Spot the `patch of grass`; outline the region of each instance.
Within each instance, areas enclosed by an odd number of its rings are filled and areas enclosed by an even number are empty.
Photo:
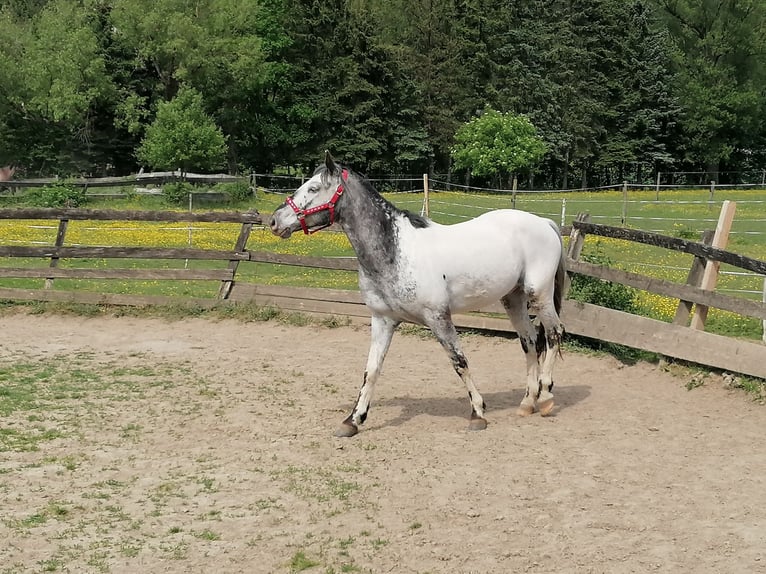
[[[759,401],[763,404],[766,400],[766,381],[750,377],[742,376],[732,377],[731,380],[730,386],[744,391],[755,400]]]
[[[53,558],[38,562],[42,572],[55,572],[64,569],[64,563],[59,559]]]
[[[290,571],[294,573],[303,571],[314,567],[320,565],[320,563],[307,557],[304,551],[297,551],[292,557],[289,564]]]
[[[64,433],[56,429],[51,429],[40,426],[35,426],[28,429],[19,430],[8,428],[0,428],[0,452],[14,452],[37,451],[40,443],[50,441],[64,436]]]
[[[70,507],[63,502],[52,501],[45,507],[23,518],[6,520],[4,521],[9,528],[20,530],[26,530],[38,527],[43,525],[51,519],[62,521],[68,519],[71,513]]]
[[[284,469],[271,472],[273,479],[279,483],[281,488],[310,500],[316,500],[322,502],[333,500],[347,502],[353,493],[360,489],[358,483],[343,479],[333,472],[323,468],[301,467],[290,465]]]
[[[159,546],[160,550],[164,553],[167,558],[174,560],[184,560],[188,558],[189,544],[182,541],[174,543],[169,543],[162,541]]]
[[[221,540],[221,535],[208,529],[204,529],[203,531],[193,533],[195,537],[203,540],[214,541]]]

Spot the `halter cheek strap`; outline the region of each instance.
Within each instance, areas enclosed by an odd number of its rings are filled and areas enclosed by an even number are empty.
[[[335,221],[335,206],[338,200],[344,191],[344,184],[348,179],[348,169],[343,169],[341,175],[342,179],[331,199],[326,203],[304,210],[298,207],[295,203],[292,197],[287,197],[286,202],[294,211],[298,219],[305,234],[311,234],[331,226]],[[325,210],[329,211],[330,218],[327,224],[312,228],[307,225],[305,217]]]

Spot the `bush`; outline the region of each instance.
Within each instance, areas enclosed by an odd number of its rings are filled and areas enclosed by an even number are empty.
[[[81,206],[87,202],[87,197],[84,188],[78,187],[64,183],[57,183],[40,188],[37,188],[30,191],[27,197],[31,205],[39,207],[62,208],[76,208]]]
[[[232,203],[241,203],[250,199],[253,197],[252,191],[247,182],[224,183],[215,185],[215,191],[221,192],[226,194]]]
[[[190,183],[184,182],[170,182],[172,183],[167,183],[162,186],[162,192],[166,202],[172,205],[184,205],[188,204],[188,200],[189,194],[193,192],[193,187]]]
[[[633,313],[638,313],[638,306],[636,302],[636,291],[628,286],[603,280],[593,277],[575,274],[572,279],[569,295],[570,299],[593,304],[612,309]],[[612,262],[609,258],[599,253],[595,255],[583,256],[583,260],[597,265],[611,266]]]

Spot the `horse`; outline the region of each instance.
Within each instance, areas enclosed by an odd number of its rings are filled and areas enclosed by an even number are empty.
[[[475,310],[486,303],[500,300],[518,336],[526,361],[526,391],[517,411],[518,415],[550,414],[554,406],[552,374],[564,331],[559,315],[565,278],[565,256],[560,231],[555,222],[521,210],[499,209],[453,225],[442,225],[420,215],[397,208],[377,192],[365,177],[338,163],[326,151],[324,164],[273,212],[269,222],[272,233],[286,240],[298,230],[310,235],[337,223],[348,237],[358,259],[358,280],[362,297],[371,314],[371,342],[361,386],[353,409],[334,434],[339,437],[353,437],[367,418],[375,386],[397,325],[405,321],[428,327],[449,356],[454,369],[466,387],[471,407],[469,430],[486,429],[485,403],[473,380],[451,316],[457,312]],[[535,323],[529,313],[536,315]]]

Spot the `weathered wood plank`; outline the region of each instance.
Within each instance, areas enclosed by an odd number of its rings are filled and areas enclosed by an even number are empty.
[[[245,261],[250,259],[250,254],[246,251],[241,252],[212,250],[189,248],[160,248],[138,247],[60,247],[0,246],[0,257],[19,257],[73,259],[77,258],[100,259],[120,259],[127,258],[131,259],[212,260],[240,260]]]
[[[566,300],[562,314],[562,319],[568,332],[578,335],[640,349],[699,364],[766,379],[766,346],[759,343],[730,338],[692,329],[593,305]]]
[[[695,287],[699,287],[705,267],[705,260],[700,257],[695,257],[687,277],[686,284]],[[694,302],[682,299],[679,302],[673,322],[673,324],[687,326]],[[710,245],[714,234],[714,230],[707,230],[702,233],[701,241],[703,244]]]
[[[153,221],[158,222],[226,222],[262,224],[261,214],[255,212],[240,213],[236,212],[203,212],[173,211],[129,210],[119,210],[48,208],[2,208],[0,212],[0,219],[35,219],[54,220],[58,219],[81,220]]]
[[[613,282],[673,298],[687,301],[733,312],[746,316],[766,319],[766,305],[760,302],[721,294],[690,285],[677,283],[582,261],[569,260],[566,265],[570,271]]]
[[[352,271],[358,271],[358,266],[357,261],[355,257],[323,257],[305,256],[286,254],[281,254],[258,251],[250,251],[250,261],[265,263],[271,263],[295,266],[302,266],[326,269]]]
[[[116,177],[86,178],[76,178],[64,180],[56,178],[44,178],[17,180],[12,180],[4,183],[10,187],[27,188],[42,187],[53,184],[60,184],[64,183],[76,187],[92,188],[125,187],[133,186],[137,184],[144,185],[152,183],[158,184],[174,181],[187,181],[200,184],[211,184],[241,182],[249,181],[247,176],[233,176],[226,174],[186,174],[182,175],[178,172],[157,172],[135,175]]]
[[[687,253],[707,259],[717,261],[761,274],[766,275],[766,261],[755,259],[720,249],[700,243],[638,230],[574,221],[573,227],[590,234],[637,242]]]
[[[711,245],[716,248],[723,249],[727,247],[730,233],[736,209],[736,202],[726,200],[723,203]],[[720,265],[718,261],[708,260],[706,264],[700,286],[702,289],[713,291],[718,280]],[[696,304],[695,313],[690,323],[691,329],[704,330],[709,309],[707,305],[701,304]]]
[[[157,305],[165,305],[209,308],[226,303],[211,299],[168,296],[135,295],[123,294],[113,294],[82,291],[44,290],[34,290],[15,288],[0,288],[0,300],[27,301],[43,301],[101,305],[150,306]]]
[[[274,306],[280,309],[301,312],[320,313],[332,315],[340,315],[356,317],[370,317],[370,313],[368,309],[365,305],[329,301],[325,301],[314,299],[297,299],[289,297],[281,297],[274,295],[267,295],[257,294],[253,302],[259,306]]]
[[[76,268],[0,268],[0,277],[9,278],[48,278],[85,279],[119,279],[152,280],[225,280],[233,278],[232,271],[227,269],[214,270],[190,269],[98,269]]]
[[[232,279],[224,281],[219,288],[218,299],[226,299],[230,294],[233,284],[233,279],[236,274],[240,261],[237,257],[230,259],[227,268],[232,272]],[[243,223],[238,238],[235,243],[234,250],[236,252],[241,252],[245,250],[252,228],[252,223]]]
[[[60,219],[54,246],[56,248],[60,248],[64,242],[69,221],[68,219]],[[51,268],[58,267],[59,257],[55,256],[51,256],[50,264],[49,265]],[[47,277],[45,283],[45,289],[51,289],[53,278]]]

